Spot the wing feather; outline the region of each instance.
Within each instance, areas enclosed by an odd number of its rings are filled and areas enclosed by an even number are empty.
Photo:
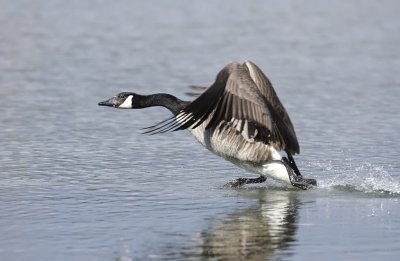
[[[244,64],[249,72],[250,77],[254,82],[262,95],[266,100],[275,122],[277,128],[275,136],[279,136],[279,140],[283,143],[288,151],[293,154],[300,153],[300,149],[295,131],[292,123],[287,112],[278,97],[270,81],[257,65],[250,61],[246,61]]]
[[[204,121],[209,120],[205,128],[206,129],[226,128],[230,126],[238,131],[248,142],[261,141],[265,143],[274,143],[283,150],[283,148],[294,154],[299,152],[299,147],[294,129],[289,117],[285,109],[279,100],[269,80],[255,64],[247,60],[243,65],[233,62],[224,67],[218,74],[214,83],[207,89],[196,99],[182,110],[179,114],[151,127],[147,128],[145,133],[153,134],[199,127]]]

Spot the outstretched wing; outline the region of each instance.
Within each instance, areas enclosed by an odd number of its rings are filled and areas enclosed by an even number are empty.
[[[196,99],[187,106],[177,115],[167,119],[153,126],[146,128],[144,134],[155,134],[186,129],[190,127],[194,128],[201,124],[211,113],[214,109],[220,98],[223,94],[225,88],[225,84],[229,76],[229,71],[228,73],[227,66],[218,73],[218,74],[214,83],[204,92]]]
[[[201,125],[204,121],[209,120],[205,129],[228,128],[235,128],[248,142],[260,141],[267,143],[273,142],[281,149],[288,149],[288,143],[284,136],[288,136],[280,121],[281,112],[276,111],[276,106],[272,102],[279,102],[274,91],[271,86],[266,91],[258,85],[260,81],[251,76],[249,67],[246,64],[230,63],[219,72],[214,83],[202,94],[196,99],[182,110],[179,114],[164,121],[156,125],[149,127],[145,133],[153,134],[179,130],[190,128],[196,128]],[[282,105],[280,105],[286,115],[287,115]],[[269,81],[265,77],[260,79]],[[268,98],[268,92],[272,97]],[[289,148],[294,147],[290,144]]]
[[[279,132],[282,137],[283,141],[286,145],[286,150],[293,154],[300,153],[300,150],[296,134],[293,126],[288,114],[279,99],[270,81],[257,65],[250,61],[246,61],[244,64],[249,72],[250,77],[254,82],[264,98],[267,100],[267,104],[271,107],[270,110],[276,114],[276,122]]]

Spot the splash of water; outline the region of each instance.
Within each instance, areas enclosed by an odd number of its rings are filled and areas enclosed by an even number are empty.
[[[323,177],[319,178],[319,187],[331,189],[332,188],[341,190],[365,192],[366,193],[377,193],[395,195],[400,195],[400,180],[391,175],[391,173],[387,169],[391,167],[377,165],[367,162],[354,162],[351,160],[346,160],[348,161],[335,164],[330,161],[316,164],[323,169]]]

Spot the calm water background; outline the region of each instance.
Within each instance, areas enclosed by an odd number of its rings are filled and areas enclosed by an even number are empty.
[[[38,0],[14,1],[0,0],[0,260],[199,260],[396,260],[400,254],[400,170],[399,159],[400,63],[400,3],[396,1],[229,1],[105,1],[45,1]],[[166,110],[155,108],[138,111],[97,107],[97,103],[123,90],[141,93],[168,92],[183,98],[189,84],[210,85],[218,71],[231,60],[242,61],[246,59],[255,61],[269,76],[292,119],[301,145],[301,153],[296,158],[304,176],[318,178],[319,188],[311,191],[292,190],[270,180],[266,184],[240,189],[222,188],[227,181],[250,174],[213,155],[203,148],[186,131],[149,137],[140,134],[140,129],[170,116]]]

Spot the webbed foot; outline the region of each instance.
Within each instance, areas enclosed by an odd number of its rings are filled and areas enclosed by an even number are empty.
[[[292,176],[291,179],[291,183],[292,185],[301,189],[305,190],[313,188],[317,186],[317,181],[314,179],[309,179],[303,178],[300,176]]]
[[[238,187],[240,187],[246,184],[250,184],[261,183],[266,181],[266,177],[265,176],[261,176],[257,178],[239,178],[233,181],[227,183],[225,186],[237,188]]]

